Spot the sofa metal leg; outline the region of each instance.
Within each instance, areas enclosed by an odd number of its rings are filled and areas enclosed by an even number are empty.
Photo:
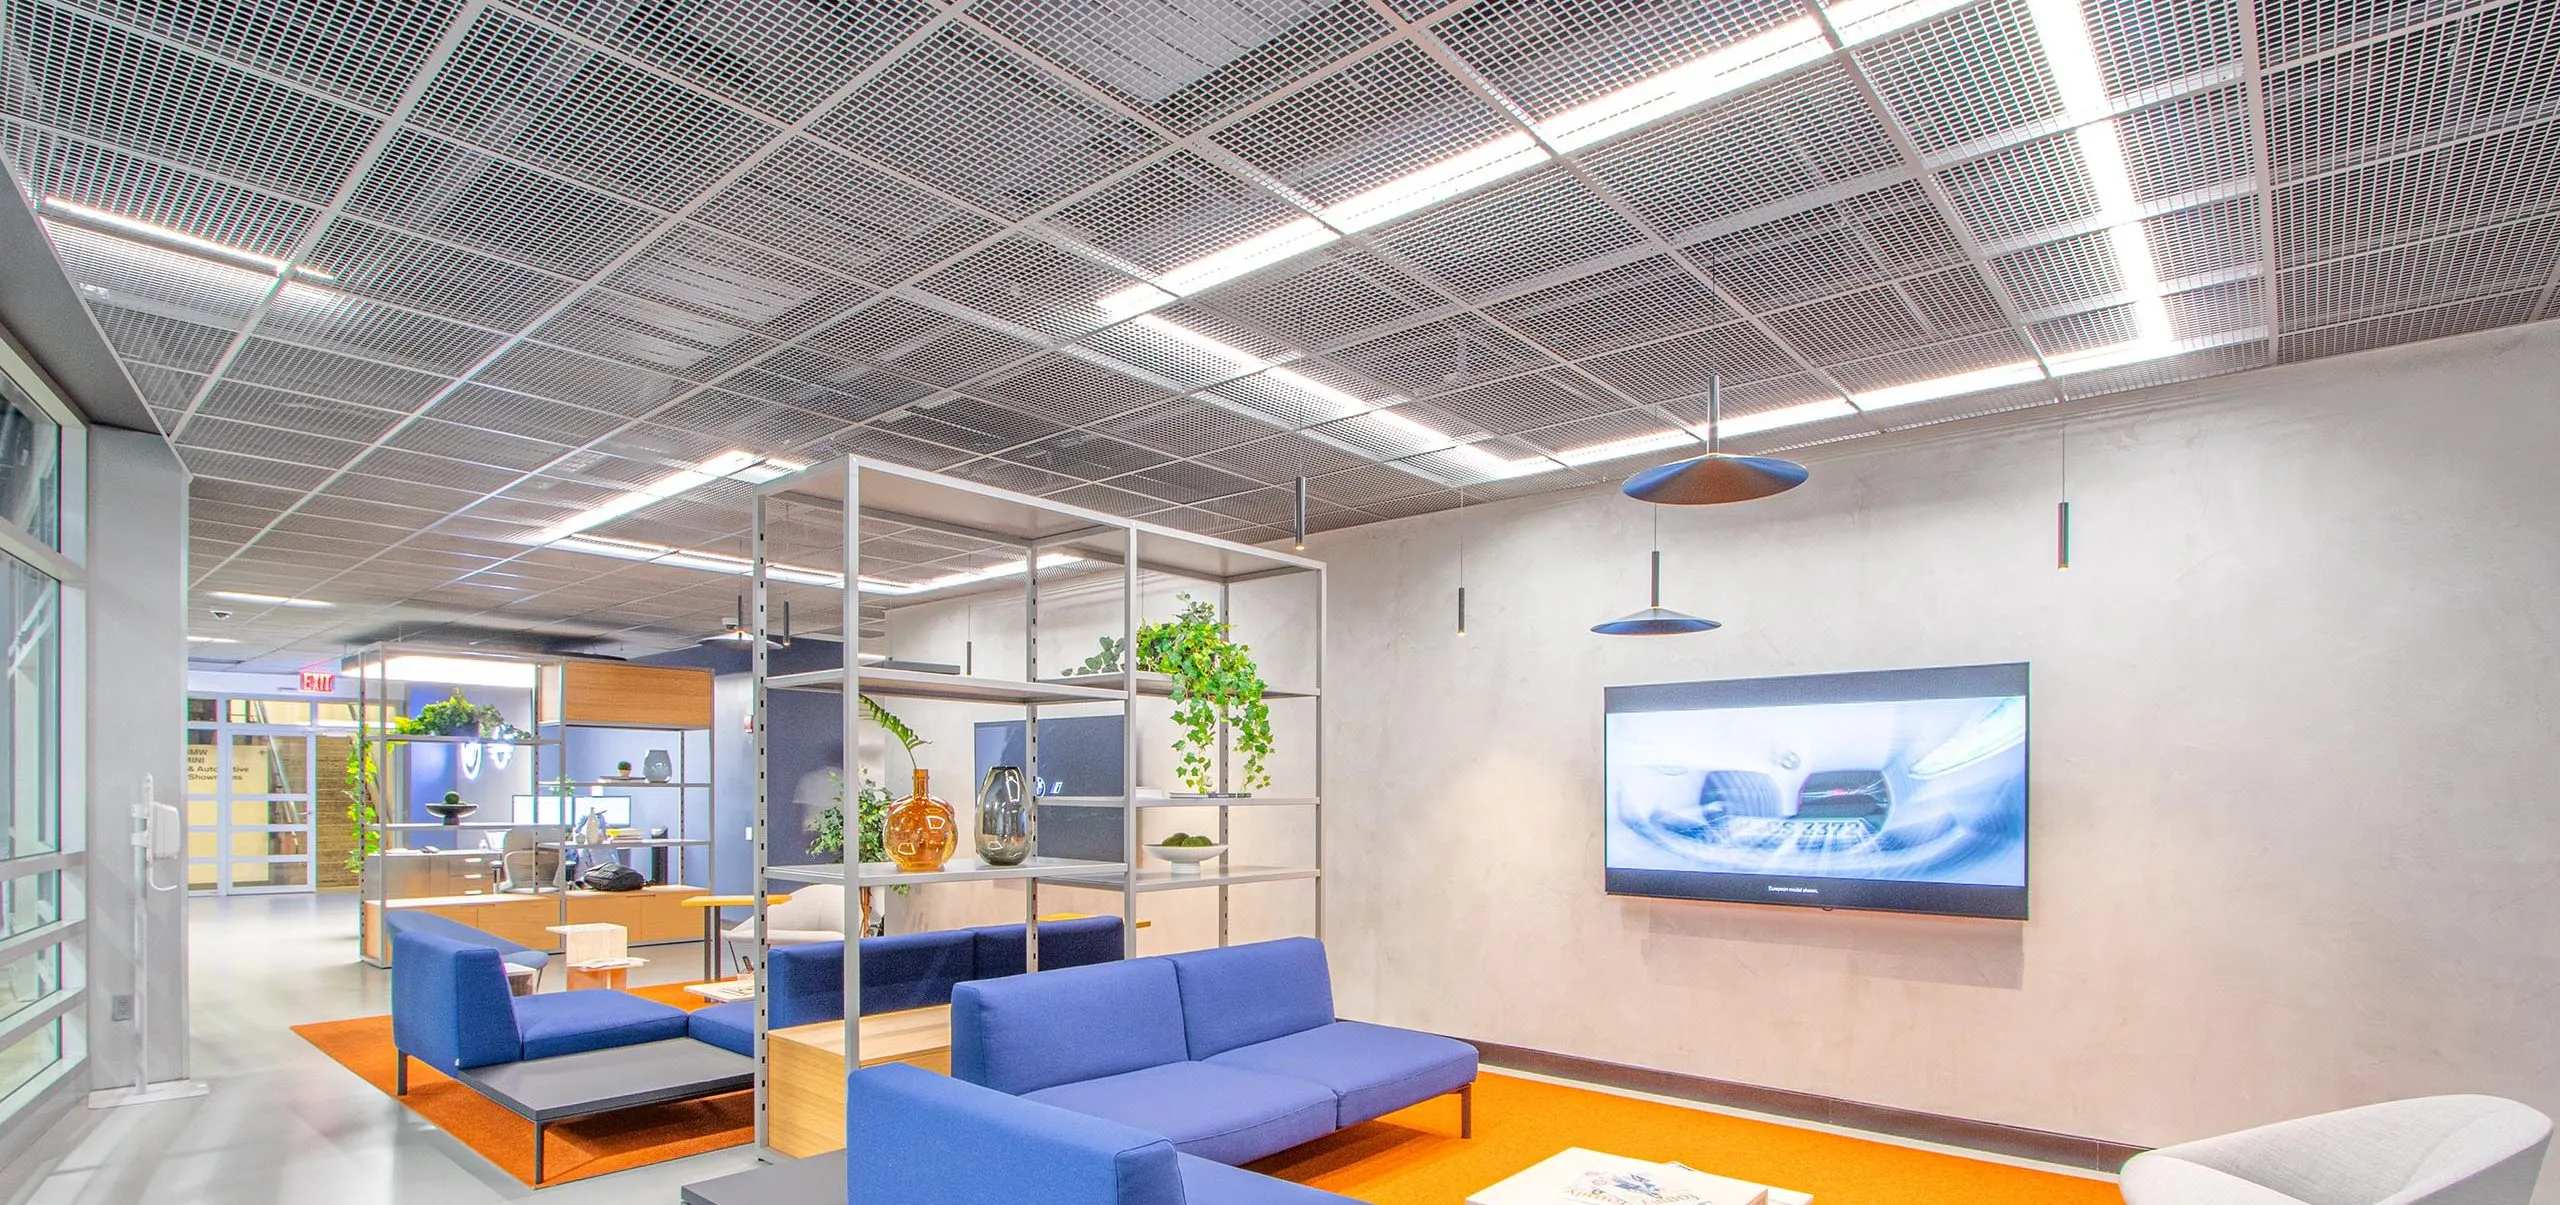
[[[405,1096],[407,1084],[407,1064],[410,1058],[403,1052],[396,1052],[397,1062],[395,1095]]]
[[[1472,1113],[1473,1083],[1469,1083],[1458,1090],[1461,1107],[1461,1139],[1472,1139]]]

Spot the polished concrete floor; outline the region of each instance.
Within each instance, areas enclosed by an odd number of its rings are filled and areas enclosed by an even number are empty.
[[[194,899],[190,927],[195,1074],[213,1086],[208,1097],[73,1114],[0,1174],[0,1200],[16,1205],[267,1205],[300,1201],[336,1205],[463,1205],[530,1198],[534,1193],[312,1048],[287,1028],[304,1022],[387,1013],[389,973],[357,962],[353,895],[278,895]],[[680,1185],[755,1165],[742,1147],[546,1189],[539,1196],[548,1205],[675,1205]],[[700,974],[699,948],[688,944],[637,951],[653,960],[634,977],[639,982],[684,982]]]

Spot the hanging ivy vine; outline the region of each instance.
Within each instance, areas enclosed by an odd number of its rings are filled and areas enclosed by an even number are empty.
[[[1203,794],[1218,790],[1216,752],[1220,727],[1227,729],[1232,753],[1241,760],[1233,787],[1247,792],[1270,784],[1265,762],[1273,744],[1269,710],[1264,698],[1266,687],[1248,646],[1233,641],[1231,625],[1218,620],[1215,604],[1178,595],[1182,608],[1175,618],[1139,627],[1135,642],[1138,669],[1170,676],[1174,719],[1181,733],[1174,750],[1181,757],[1175,775],[1185,785]]]

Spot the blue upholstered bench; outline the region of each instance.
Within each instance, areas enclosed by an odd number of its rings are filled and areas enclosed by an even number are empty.
[[[498,951],[486,945],[461,942],[429,931],[395,932],[392,997],[398,1092],[406,1093],[408,1059],[415,1058],[449,1074],[470,1068],[684,1037],[688,1029],[684,1010],[617,991],[593,990],[515,997],[509,994]]]
[[[1471,1088],[1477,1072],[1476,1051],[1461,1041],[1407,1030],[1335,1019],[1323,946],[1312,939],[1293,939],[960,984],[953,991],[952,1074],[959,1079],[1161,1135],[1182,1153],[1232,1165],[1247,1162],[1445,1093],[1460,1095],[1462,1133],[1471,1133]]]
[[[955,986],[970,980],[1023,974],[1025,959],[1025,929],[1017,924],[861,939],[863,1016],[949,1004]],[[768,1026],[775,1029],[843,1019],[843,942],[820,942],[772,948],[767,966]],[[1040,922],[1043,967],[1078,966],[1119,959],[1123,953],[1121,917],[1104,916]],[[691,1013],[689,1029],[694,1038],[746,1055],[753,1052],[754,1001],[748,1000],[710,1006]]]
[[[846,1199],[858,1202],[898,1202],[913,1205],[1342,1205],[1350,1199],[1281,1181],[1185,1153],[1156,1133],[1012,1096],[901,1063],[857,1070],[848,1081],[847,1116],[860,1119],[862,1134],[846,1151]]]

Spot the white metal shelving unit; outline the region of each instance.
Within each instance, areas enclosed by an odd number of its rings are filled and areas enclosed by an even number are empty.
[[[1131,655],[1119,671],[1071,678],[1041,671],[1039,618],[1043,580],[1117,572],[1122,598],[1121,647],[1134,651],[1142,572],[1217,586],[1219,613],[1228,615],[1232,586],[1260,579],[1313,575],[1313,682],[1267,689],[1266,700],[1306,700],[1312,772],[1320,796],[1323,777],[1321,693],[1326,597],[1324,566],[1311,558],[1211,538],[891,464],[848,457],[795,472],[758,487],[752,529],[752,653],[756,793],[753,845],[756,879],[755,930],[762,948],[768,884],[841,883],[846,886],[842,932],[860,934],[862,888],[1008,879],[1023,881],[1028,969],[1039,968],[1040,889],[1044,885],[1117,892],[1126,954],[1135,955],[1141,894],[1210,888],[1218,891],[1218,941],[1228,940],[1228,887],[1300,879],[1314,884],[1313,933],[1323,935],[1323,825],[1319,796],[1139,798],[1137,791],[1139,734],[1136,700],[1170,695],[1169,677],[1135,670]],[[848,680],[863,695],[1020,707],[1025,720],[1026,774],[1037,781],[1039,714],[1043,705],[1118,704],[1124,714],[1122,795],[1040,798],[1037,807],[1119,808],[1123,862],[1102,862],[1036,856],[1017,867],[986,867],[973,857],[956,857],[938,873],[903,873],[887,863],[776,867],[769,863],[769,698],[777,690],[847,691]],[[1018,581],[1009,576],[912,597],[919,602],[1020,592],[1025,613],[1025,666],[1019,679],[862,665],[783,675],[769,674],[770,510],[778,501],[841,514],[844,581],[861,580],[863,517],[1018,548],[1023,564]],[[1141,866],[1138,813],[1156,807],[1217,808],[1220,843],[1229,839],[1229,808],[1304,807],[1313,817],[1313,865],[1286,867],[1234,865],[1223,855],[1198,876]],[[763,961],[756,970],[758,1145],[770,1152]],[[846,1066],[860,1065],[860,958],[847,957],[844,964]],[[847,660],[857,661],[861,589],[841,591]],[[849,761],[862,746],[863,711],[847,705],[841,739]],[[1081,561],[1073,574],[1043,568],[1042,558],[1063,552]],[[1222,791],[1228,780],[1223,739],[1216,764]],[[858,766],[846,766],[848,793],[858,782]]]

